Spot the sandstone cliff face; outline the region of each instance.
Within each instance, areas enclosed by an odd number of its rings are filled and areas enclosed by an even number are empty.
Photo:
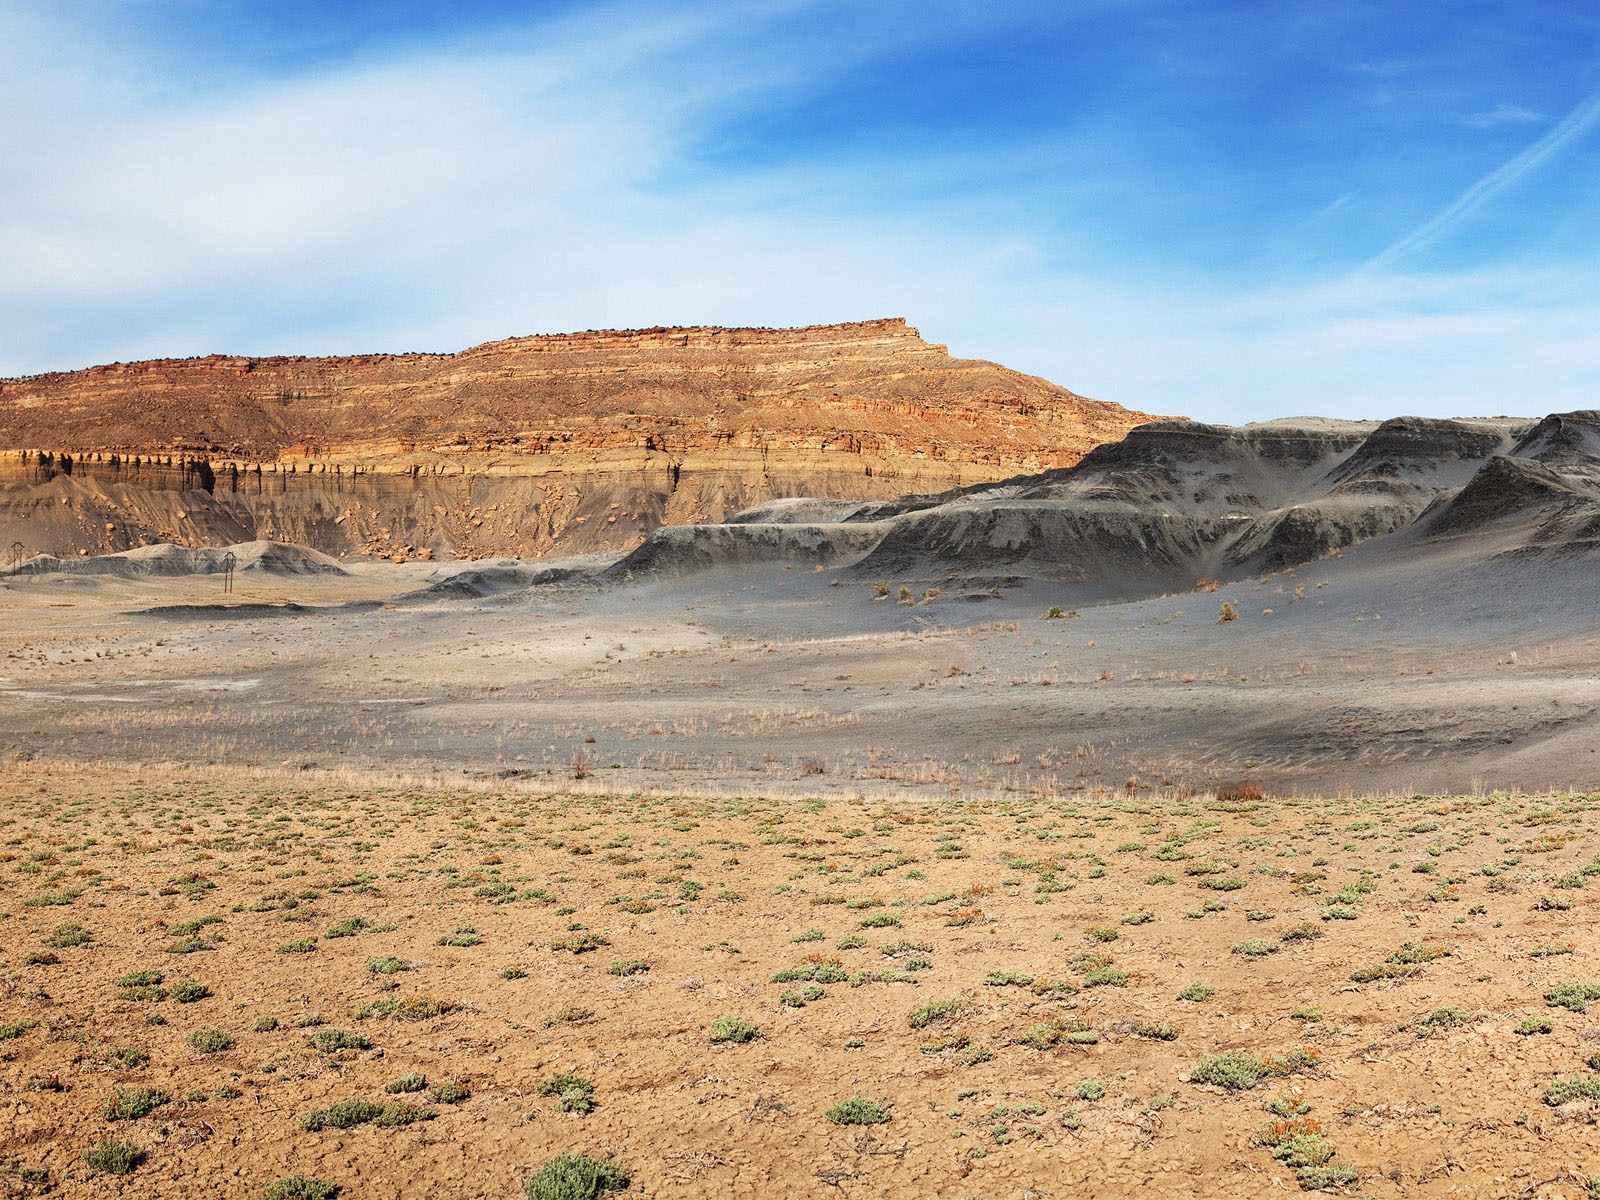
[[[221,357],[121,364],[0,382],[0,550],[18,541],[27,552],[101,553],[159,541],[209,546],[260,538],[300,543],[333,554],[540,555],[631,548],[659,525],[714,521],[773,498],[876,499],[971,485],[1066,465],[1149,418],[987,362],[956,359],[896,319],[782,330],[695,328],[592,333],[511,339],[453,353],[257,359]]]

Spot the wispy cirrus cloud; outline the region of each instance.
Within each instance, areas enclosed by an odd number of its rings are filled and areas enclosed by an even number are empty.
[[[1512,118],[1470,131],[1451,113],[1492,113],[1505,95],[1535,111],[1562,111],[1555,84],[1464,88],[1443,51],[1408,56],[1394,86],[1430,88],[1431,101],[1369,109],[1333,62],[1373,17],[1322,13],[1311,38],[1227,0],[1204,22],[1175,0],[1008,6],[998,18],[961,3],[857,5],[835,0],[590,4],[574,0],[541,19],[510,3],[475,25],[470,4],[401,38],[344,42],[310,29],[318,54],[265,53],[199,17],[251,7],[242,0],[0,1],[0,375],[159,355],[452,349],[507,335],[612,326],[701,323],[783,325],[902,314],[961,356],[988,357],[1131,407],[1231,421],[1308,411],[1355,415],[1552,409],[1589,403],[1600,379],[1600,258],[1577,180],[1561,254],[1501,254],[1495,268],[1473,259],[1468,216],[1492,223],[1514,248],[1528,231],[1497,201],[1588,131],[1578,112],[1455,202],[1432,193],[1444,166],[1526,135]],[[1405,210],[1440,214],[1352,275]],[[179,27],[149,16],[179,10],[195,18]],[[1322,70],[1321,91],[1289,86]]]
[[[1432,218],[1393,243],[1365,263],[1363,270],[1377,270],[1391,266],[1428,247],[1500,195],[1540,169],[1568,148],[1589,134],[1600,122],[1600,90],[1578,105],[1537,141],[1476,182]]]
[[[1491,129],[1508,125],[1534,124],[1544,120],[1543,115],[1520,105],[1501,103],[1491,110],[1473,113],[1462,118],[1462,123],[1471,129]]]

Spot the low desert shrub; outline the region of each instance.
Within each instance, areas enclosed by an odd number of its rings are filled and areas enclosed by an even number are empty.
[[[82,925],[75,923],[65,923],[58,926],[44,944],[51,948],[58,949],[89,946],[93,943],[93,936]]]
[[[985,979],[985,984],[994,987],[1014,986],[1029,987],[1033,982],[1033,976],[1024,972],[1012,970],[996,970],[990,972]]]
[[[1550,1084],[1543,1097],[1543,1102],[1547,1105],[1556,1107],[1578,1099],[1600,1100],[1600,1076],[1589,1075],[1560,1078]]]
[[[187,1039],[192,1048],[203,1054],[219,1053],[232,1047],[234,1043],[232,1036],[224,1031],[211,1027],[202,1027],[191,1032]]]
[[[1179,1035],[1179,1029],[1173,1023],[1165,1021],[1151,1021],[1141,1020],[1134,1022],[1130,1030],[1134,1036],[1155,1040],[1168,1041],[1176,1040]]]
[[[567,951],[575,954],[586,953],[610,944],[608,939],[602,935],[586,931],[566,934],[551,941],[551,949],[555,951]]]
[[[1590,1002],[1600,998],[1600,984],[1588,980],[1555,985],[1545,992],[1544,998],[1547,1006],[1565,1008],[1571,1011],[1581,1013],[1585,1011]]]
[[[1084,987],[1111,986],[1122,987],[1127,985],[1128,977],[1125,971],[1114,965],[1107,965],[1090,969],[1083,976]]]
[[[1231,948],[1231,953],[1252,959],[1266,956],[1277,952],[1279,948],[1277,943],[1267,939],[1259,938],[1252,938],[1234,944]]]
[[[620,1167],[609,1161],[597,1160],[581,1154],[564,1154],[544,1164],[525,1184],[526,1200],[595,1200],[603,1192],[618,1192],[629,1187],[629,1177]]]
[[[160,1089],[151,1087],[123,1088],[116,1088],[101,1110],[101,1117],[107,1121],[132,1120],[140,1118],[169,1102],[170,1094]]]
[[[891,1119],[886,1102],[880,1102],[861,1096],[854,1096],[836,1104],[826,1112],[825,1117],[832,1124],[843,1126],[854,1126],[884,1124]]]
[[[844,982],[848,980],[849,974],[840,962],[832,960],[806,962],[803,966],[781,969],[771,976],[772,983],[813,982],[826,984]]]
[[[1465,1010],[1453,1005],[1437,1009],[1419,1021],[1417,1025],[1417,1037],[1424,1037],[1434,1032],[1458,1027],[1467,1024],[1471,1021],[1471,1014]]]
[[[428,1108],[391,1102],[380,1104],[360,1098],[355,1098],[324,1109],[308,1111],[300,1117],[301,1127],[309,1132],[317,1132],[327,1129],[347,1129],[370,1123],[380,1127],[400,1127],[419,1121],[432,1120],[437,1114]]]
[[[337,1185],[314,1177],[297,1174],[276,1179],[269,1184],[263,1194],[265,1200],[334,1200],[340,1190]]]
[[[1191,1073],[1191,1081],[1198,1084],[1208,1084],[1230,1090],[1251,1090],[1267,1072],[1265,1064],[1256,1056],[1240,1051],[1230,1051],[1221,1056],[1204,1056]]]
[[[964,1010],[965,1002],[959,998],[928,1002],[908,1014],[908,1024],[913,1028],[924,1028],[933,1023],[954,1017]]]
[[[84,1154],[84,1161],[91,1169],[103,1173],[121,1176],[131,1174],[148,1158],[144,1150],[132,1144],[111,1140],[102,1140],[92,1145]]]
[[[557,1096],[559,1111],[587,1114],[595,1107],[593,1099],[594,1086],[591,1081],[571,1073],[558,1073],[541,1080],[536,1086],[536,1094],[540,1096]]]
[[[1276,1158],[1295,1171],[1301,1186],[1309,1190],[1319,1190],[1332,1186],[1347,1186],[1357,1180],[1357,1173],[1346,1163],[1335,1161],[1335,1148],[1318,1121],[1307,1116],[1299,1115],[1274,1122],[1257,1135],[1259,1141],[1270,1149]]]
[[[71,904],[82,894],[80,890],[74,889],[67,889],[56,892],[45,893],[24,902],[24,906],[31,907],[66,906]]]
[[[747,1043],[761,1038],[765,1035],[758,1025],[730,1015],[726,1015],[713,1020],[710,1029],[709,1040],[713,1043]]]

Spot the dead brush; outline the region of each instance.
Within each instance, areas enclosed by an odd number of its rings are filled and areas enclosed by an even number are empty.
[[[1301,1071],[1313,1070],[1319,1065],[1323,1057],[1323,1051],[1315,1045],[1302,1045],[1279,1055],[1268,1058],[1264,1064],[1266,1074],[1276,1076],[1289,1076]]]
[[[1301,1115],[1280,1119],[1269,1123],[1258,1132],[1257,1137],[1260,1144],[1267,1146],[1276,1146],[1293,1138],[1325,1135],[1325,1129],[1322,1123],[1313,1117]]]
[[[1254,803],[1266,800],[1266,793],[1258,782],[1251,780],[1246,780],[1241,783],[1217,790],[1214,795],[1215,802],[1223,803]]]

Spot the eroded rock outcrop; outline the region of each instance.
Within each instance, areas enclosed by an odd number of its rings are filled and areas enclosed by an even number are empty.
[[[156,542],[214,546],[261,538],[302,544],[332,554],[539,555],[632,547],[659,525],[717,521],[765,500],[800,495],[839,500],[876,500],[961,487],[1068,464],[1148,418],[987,362],[956,359],[899,319],[780,330],[685,328],[515,338],[451,354],[374,355],[336,358],[204,358],[119,364],[0,382],[0,544],[18,542],[34,553],[104,553]]]
[[[878,581],[984,587],[1027,578],[1050,579],[1085,601],[1186,590],[1197,583],[1287,569],[1380,537],[1396,555],[1452,547],[1480,557],[1586,555],[1600,551],[1600,412],[1574,412],[1534,421],[1505,418],[1434,419],[1398,418],[1380,423],[1305,419],[1232,427],[1184,421],[1154,421],[1094,450],[1074,466],[928,496],[846,505],[797,500],[770,503],[740,514],[729,525],[661,531],[611,570],[613,578],[671,573],[744,562],[755,547],[790,546],[790,558],[849,568]]]

